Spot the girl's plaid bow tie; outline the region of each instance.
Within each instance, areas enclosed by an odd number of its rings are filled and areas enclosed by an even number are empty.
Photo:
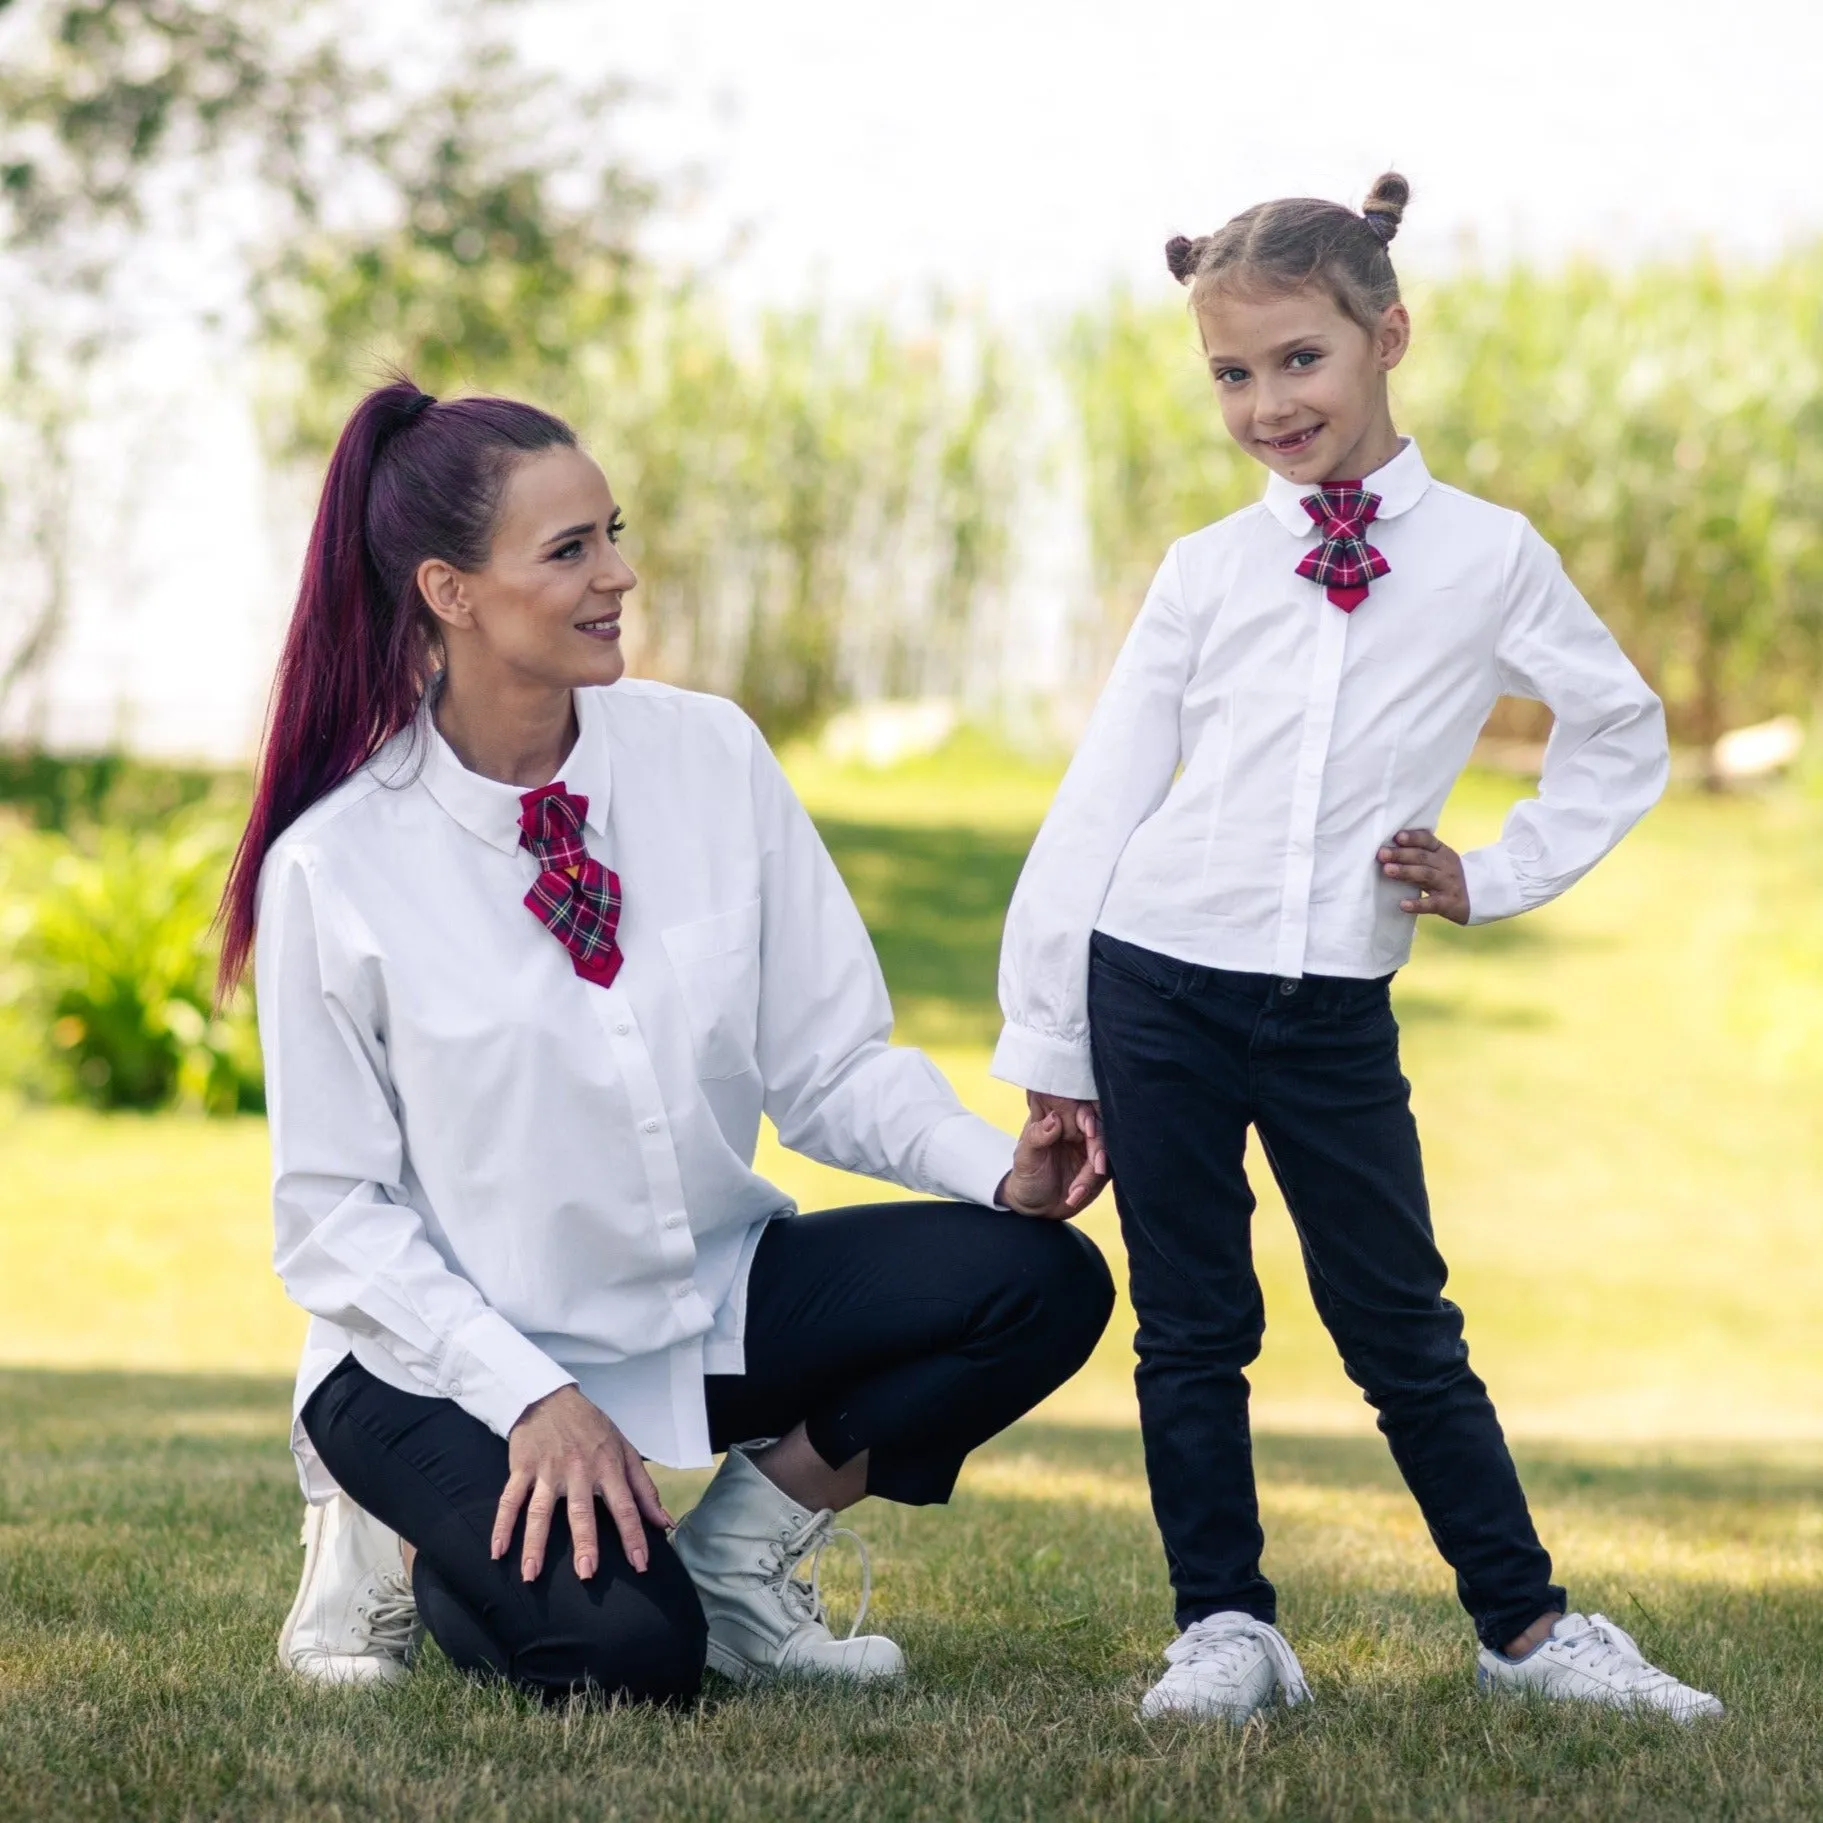
[[[1355,482],[1331,484],[1302,499],[1301,504],[1321,531],[1322,542],[1302,558],[1295,573],[1325,585],[1329,602],[1350,613],[1368,596],[1370,581],[1389,574],[1389,566],[1382,554],[1365,540],[1366,527],[1374,521],[1381,499]]]
[[[587,853],[583,833],[588,797],[566,792],[560,780],[521,796],[521,846],[531,852],[541,868],[524,902],[570,952],[576,974],[600,986],[611,986],[624,960],[615,936],[622,902],[619,878]]]

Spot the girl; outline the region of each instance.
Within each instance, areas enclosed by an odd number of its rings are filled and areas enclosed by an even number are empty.
[[[1076,1371],[1107,1321],[1112,1285],[1095,1248],[1064,1223],[1100,1190],[1081,1141],[1039,1116],[1016,1143],[967,1113],[926,1058],[888,1045],[891,1011],[865,928],[758,730],[729,702],[621,678],[620,611],[635,578],[615,545],[624,523],[601,471],[557,418],[505,399],[435,401],[404,380],[372,392],[351,417],[330,465],[284,655],[256,805],[228,888],[224,981],[233,982],[253,945],[271,1105],[278,1272],[310,1317],[292,1436],[309,1502],[303,1584],[281,1637],[281,1662],[319,1680],[397,1678],[419,1618],[456,1666],[540,1693],[689,1699],[707,1661],[740,1680],[804,1672],[877,1679],[903,1669],[890,1639],[833,1637],[800,1566],[832,1536],[832,1514],[870,1493],[913,1504],[945,1501],[965,1455]],[[762,1111],[790,1147],[942,1199],[804,1216],[751,1168]],[[700,1465],[728,1456],[676,1537],[641,1458]]]
[[[1297,1226],[1317,1308],[1369,1402],[1477,1626],[1482,1687],[1710,1715],[1721,1705],[1650,1666],[1612,1622],[1565,1611],[1484,1386],[1469,1367],[1460,1313],[1446,1298],[1388,992],[1421,914],[1481,923],[1545,904],[1591,868],[1657,799],[1668,773],[1662,708],[1525,520],[1435,481],[1389,414],[1388,377],[1411,332],[1387,250],[1410,192],[1398,175],[1377,181],[1361,215],[1322,200],[1280,200],[1249,209],[1212,236],[1168,244],[1169,269],[1187,285],[1228,433],[1271,472],[1263,502],[1181,540],[1167,553],[1023,873],[1008,918],[1000,981],[1006,1024],[994,1067],[1112,1163],[1139,1324],[1137,1376],[1148,1472],[1183,1629],[1143,1710],[1244,1720],[1279,1692],[1294,1703],[1308,1694],[1262,1575],[1244,1371],[1257,1355],[1265,1318],[1251,1259],[1244,1137],[1254,1126]],[[1557,717],[1538,798],[1515,808],[1498,843],[1458,856],[1431,828],[1500,693],[1542,699]]]

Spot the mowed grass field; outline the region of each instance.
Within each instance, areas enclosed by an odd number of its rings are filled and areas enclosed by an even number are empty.
[[[0,1115],[0,1379],[0,1817],[765,1818],[1123,1817],[1799,1819],[1823,1815],[1823,1237],[1823,806],[1797,792],[1738,801],[1677,796],[1566,901],[1524,922],[1468,932],[1428,927],[1398,993],[1440,1228],[1478,1362],[1514,1435],[1541,1527],[1577,1604],[1609,1613],[1673,1668],[1725,1696],[1729,1719],[1706,1729],[1485,1704],[1473,1693],[1471,1639],[1420,1521],[1310,1310],[1289,1225],[1263,1174],[1257,1251],[1271,1325],[1255,1388],[1269,1561],[1318,1703],[1240,1734],[1137,1723],[1132,1711],[1169,1633],[1169,1597],[1131,1420],[1129,1313],[1120,1312],[1092,1366],[1043,1412],[976,1457],[950,1510],[858,1509],[875,1558],[876,1612],[913,1657],[905,1691],[740,1694],[718,1684],[694,1714],[542,1712],[459,1682],[434,1654],[399,1691],[316,1693],[279,1675],[271,1644],[296,1579],[296,1492],[283,1442],[298,1321],[270,1278],[260,1124],[116,1119],[37,1109]],[[974,1106],[1010,1125],[1019,1097],[986,1077],[999,916],[1053,779],[968,744],[884,775],[845,772],[803,755],[793,769],[876,933],[908,1039],[928,1044]],[[1451,806],[1444,833],[1467,846],[1496,829],[1511,783],[1471,777]],[[810,1206],[879,1193],[771,1150],[767,1169]],[[1118,1237],[1107,1205],[1086,1224],[1112,1254]],[[687,1501],[697,1477],[667,1476],[667,1493]]]

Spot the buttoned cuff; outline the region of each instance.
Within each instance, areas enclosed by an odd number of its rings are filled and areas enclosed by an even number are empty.
[[[530,1405],[576,1380],[496,1312],[487,1311],[468,1322],[452,1337],[444,1353],[438,1376],[438,1390],[504,1438]]]
[[[1008,1022],[1003,1028],[990,1068],[991,1075],[1032,1091],[1080,1100],[1097,1099],[1088,1040],[1077,1043]]]
[[[1012,1169],[1016,1140],[996,1127],[974,1115],[964,1113],[947,1118],[931,1131],[921,1163],[921,1174],[928,1186],[941,1194],[965,1201],[993,1207],[999,1187]]]
[[[1461,856],[1469,903],[1469,925],[1478,925],[1512,916],[1526,909],[1512,861],[1503,843],[1494,843]]]

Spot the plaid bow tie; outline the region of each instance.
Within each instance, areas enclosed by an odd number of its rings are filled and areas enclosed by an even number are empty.
[[[615,938],[621,905],[620,880],[586,851],[582,827],[588,804],[586,796],[567,793],[560,780],[521,796],[521,846],[531,852],[542,870],[523,901],[570,952],[576,974],[602,987],[612,985],[624,959]]]
[[[1324,584],[1329,602],[1350,613],[1368,596],[1370,580],[1388,575],[1390,567],[1380,552],[1365,541],[1366,528],[1376,517],[1381,498],[1355,483],[1337,483],[1303,498],[1301,504],[1321,531],[1322,542],[1302,558],[1295,572],[1300,576]]]

